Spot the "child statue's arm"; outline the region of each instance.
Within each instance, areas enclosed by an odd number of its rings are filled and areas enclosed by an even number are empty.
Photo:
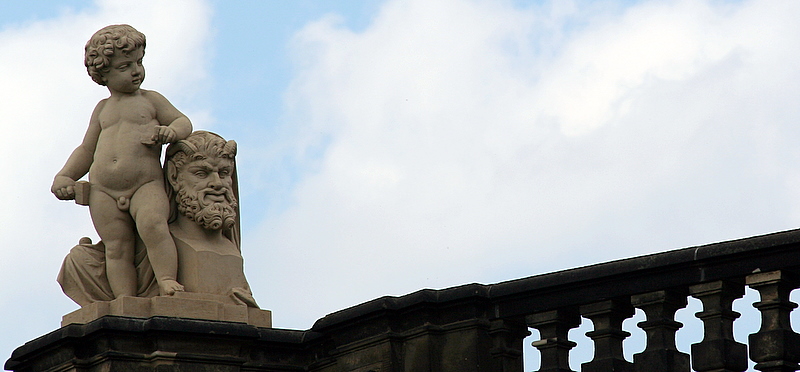
[[[156,108],[156,119],[161,125],[157,127],[157,131],[152,138],[153,142],[161,144],[170,143],[187,138],[192,131],[192,125],[189,119],[172,105],[167,99],[160,94],[154,91],[146,91],[145,95]]]
[[[72,153],[63,167],[56,175],[52,185],[51,190],[60,200],[69,200],[75,198],[75,181],[81,178],[88,172],[93,160],[95,150],[101,129],[99,121],[99,113],[106,102],[104,100],[97,105],[92,114],[86,133],[82,142]]]

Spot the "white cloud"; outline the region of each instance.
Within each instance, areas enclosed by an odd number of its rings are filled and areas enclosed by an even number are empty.
[[[798,224],[797,166],[798,77],[798,5],[792,1],[748,1],[732,3],[705,1],[659,1],[606,11],[580,3],[516,9],[507,1],[389,1],[364,32],[351,32],[332,16],[308,25],[294,40],[298,71],[287,97],[292,116],[287,126],[297,128],[295,153],[313,169],[295,190],[291,207],[266,221],[254,238],[266,252],[249,252],[248,260],[275,262],[259,269],[270,272],[270,283],[251,278],[258,294],[273,299],[276,325],[303,328],[325,313],[385,294],[400,295],[421,288],[510,279],[577,265],[790,228]],[[320,156],[301,158],[314,145],[324,148]]]
[[[510,279],[583,264],[795,227],[800,219],[798,130],[800,88],[797,14],[800,10],[793,1],[657,1],[628,6],[608,1],[600,5],[560,1],[518,10],[507,1],[389,1],[364,32],[351,32],[334,15],[308,25],[293,42],[299,69],[287,96],[289,110],[283,145],[307,169],[286,171],[302,175],[287,209],[264,220],[259,231],[245,231],[245,256],[249,280],[261,305],[273,310],[277,327],[306,328],[321,315],[385,294],[401,295],[421,288]],[[0,217],[4,260],[0,264],[5,323],[1,326],[6,351],[55,328],[61,315],[77,307],[59,292],[53,280],[70,243],[93,232],[87,210],[51,197],[48,190],[52,177],[81,138],[93,106],[108,93],[90,81],[82,66],[82,47],[91,33],[106,24],[128,22],[148,34],[147,87],[162,92],[181,108],[205,87],[210,10],[203,2],[139,2],[134,9],[122,2],[102,1],[93,10],[8,29],[0,33],[0,101],[7,152],[20,160],[22,175],[1,185],[6,206]],[[199,128],[212,115],[198,109],[186,112]]]
[[[202,1],[159,2],[153,1],[127,2],[103,0],[89,10],[77,13],[66,12],[59,18],[15,26],[0,33],[0,108],[5,136],[4,151],[10,158],[8,179],[0,185],[4,206],[0,219],[1,252],[3,259],[0,263],[0,296],[4,313],[0,331],[4,336],[1,349],[7,352],[27,341],[57,328],[62,315],[78,307],[61,294],[55,281],[62,258],[81,236],[96,236],[86,208],[57,200],[48,192],[53,177],[82,138],[94,105],[109,94],[106,89],[93,83],[83,67],[83,47],[93,32],[108,24],[129,23],[148,36],[146,88],[158,90],[169,98],[204,83],[207,57],[203,53],[209,38],[210,7]],[[190,117],[204,117],[204,112],[185,110]],[[172,100],[180,108],[180,97]]]

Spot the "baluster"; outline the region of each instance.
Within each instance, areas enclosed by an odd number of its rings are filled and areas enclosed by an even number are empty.
[[[629,299],[625,299],[614,299],[586,305],[580,307],[580,313],[586,318],[592,321],[595,330],[586,333],[594,342],[595,351],[593,360],[581,365],[581,372],[634,372],[633,364],[625,359],[623,353],[623,342],[630,334],[622,329],[622,324],[624,320],[634,315],[634,309]]]
[[[636,372],[686,372],[690,371],[689,355],[678,351],[675,342],[675,334],[683,324],[674,320],[675,312],[687,305],[686,291],[663,290],[631,296],[631,301],[634,306],[643,310],[646,316],[646,321],[641,322],[637,325],[647,333],[647,343],[644,351],[634,355],[634,364]]]
[[[541,359],[541,366],[538,372],[573,372],[569,366],[569,352],[577,343],[568,340],[568,334],[569,330],[580,325],[581,321],[580,316],[575,308],[563,308],[534,314],[526,316],[526,322],[528,326],[539,330],[541,339],[531,344],[540,351]]]
[[[703,304],[703,311],[696,313],[696,317],[702,320],[704,325],[704,337],[702,341],[691,346],[692,364],[695,371],[702,372],[710,371],[717,372],[741,372],[746,370],[748,366],[747,355],[747,346],[735,341],[733,335],[733,323],[741,314],[732,310],[733,301],[744,296],[744,286],[742,282],[724,281],[716,281],[692,286],[688,289],[692,296],[701,300]]]
[[[760,301],[753,304],[761,313],[761,327],[759,331],[749,336],[750,352],[750,358],[757,363],[754,367],[760,371],[777,372],[789,372],[798,370],[800,335],[792,331],[790,319],[790,313],[797,305],[789,300],[790,292],[798,287],[799,283],[795,274],[779,270],[770,272],[753,274],[746,277],[746,284],[760,293]]]
[[[490,352],[493,362],[493,366],[492,371],[505,372],[523,372],[523,360],[522,355],[523,339],[531,334],[526,325],[520,321],[516,321],[497,319],[490,322],[489,334],[492,339],[492,348]]]

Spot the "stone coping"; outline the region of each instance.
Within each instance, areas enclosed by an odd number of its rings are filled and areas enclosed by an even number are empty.
[[[172,296],[158,296],[149,298],[139,297],[123,297],[110,301],[95,302],[63,316],[61,324],[62,327],[71,324],[85,324],[108,315],[138,318],[165,317],[245,323],[256,327],[271,328],[272,324],[271,311],[254,308],[235,303],[226,296],[199,293],[179,292]]]
[[[785,231],[611,261],[492,284],[473,283],[442,289],[424,289],[400,297],[385,296],[329,314],[315,322],[311,331],[322,332],[362,319],[367,319],[388,312],[401,312],[424,307],[441,307],[447,304],[475,301],[492,303],[496,317],[522,316],[548,307],[553,308],[583,303],[587,297],[608,298],[630,294],[637,291],[646,292],[672,286],[688,285],[730,277],[741,276],[760,271],[769,271],[792,266],[800,267],[800,256],[796,253],[800,244],[800,229]]]

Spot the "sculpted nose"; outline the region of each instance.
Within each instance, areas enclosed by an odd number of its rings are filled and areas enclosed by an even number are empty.
[[[221,179],[218,173],[216,172],[211,172],[208,183],[209,186],[215,189],[219,189],[222,188],[223,184]]]

